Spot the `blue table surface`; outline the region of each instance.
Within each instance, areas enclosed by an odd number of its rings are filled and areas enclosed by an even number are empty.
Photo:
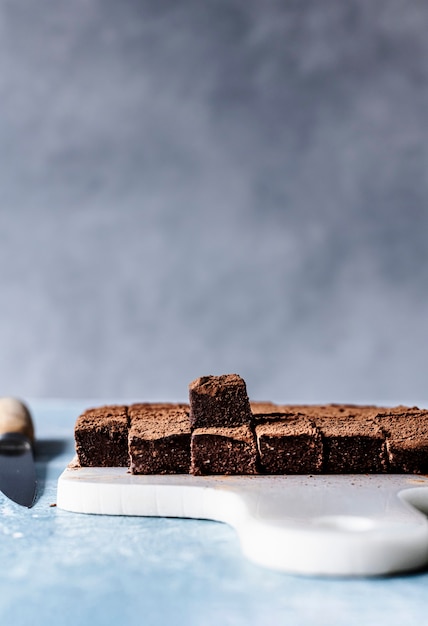
[[[38,480],[38,499],[32,509],[21,508],[0,494],[0,623],[18,626],[39,624],[104,626],[108,624],[197,626],[289,624],[293,626],[320,625],[396,625],[426,623],[428,612],[428,573],[372,579],[327,579],[289,575],[263,569],[243,559],[233,529],[220,523],[192,520],[84,515],[65,512],[55,507],[57,478],[74,455],[73,426],[78,413],[88,406],[87,402],[29,401],[37,429],[36,459]]]

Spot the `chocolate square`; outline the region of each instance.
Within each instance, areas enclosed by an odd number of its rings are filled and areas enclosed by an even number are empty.
[[[386,435],[386,444],[389,466],[389,470],[394,473],[405,473],[428,474],[428,411],[410,410],[403,411],[404,407],[397,407],[398,411],[394,411],[378,416],[377,420]]]
[[[315,418],[315,423],[322,434],[324,453],[323,473],[382,473],[387,471],[387,457],[384,433],[369,413],[364,414],[364,410],[361,414],[334,415]]]
[[[87,410],[77,418],[74,432],[75,436],[76,451],[79,463],[83,467],[125,467],[129,466],[128,447],[128,423],[127,406],[104,406]]]
[[[135,474],[173,474],[188,473],[190,466],[190,440],[191,434],[188,405],[182,404],[136,404],[129,407],[130,426],[129,433],[129,451],[131,472]]]
[[[305,416],[294,413],[288,414],[268,414],[264,416],[259,415],[255,430],[261,468],[263,472],[270,474],[313,474],[321,471],[322,465],[322,445],[321,436],[311,420]]]
[[[190,420],[193,428],[220,427],[231,427],[249,423],[251,418],[251,410],[244,380],[236,374],[215,376],[205,376],[192,381],[189,386],[190,414]]]
[[[196,475],[209,474],[253,474],[257,473],[256,464],[256,446],[254,436],[248,424],[236,427],[211,427],[195,429],[192,434],[191,449],[191,473]]]

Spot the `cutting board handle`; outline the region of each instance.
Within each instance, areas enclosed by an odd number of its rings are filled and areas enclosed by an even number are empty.
[[[236,529],[244,555],[257,564],[280,571],[323,576],[376,576],[419,569],[428,565],[428,520],[422,512],[428,511],[428,477],[406,475],[358,475],[210,476],[174,475],[130,475],[125,468],[78,467],[74,465],[64,471],[58,481],[57,504],[59,508],[78,513],[117,515],[135,515],[208,519],[227,523]]]
[[[18,433],[28,437],[28,438],[32,444],[34,441],[34,428],[30,412],[26,406],[20,401],[15,398],[9,397],[2,397],[0,400],[0,435],[8,433]]]

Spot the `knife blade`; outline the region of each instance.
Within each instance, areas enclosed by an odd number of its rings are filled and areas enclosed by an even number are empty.
[[[0,399],[0,490],[10,499],[20,505],[30,508],[34,502],[37,484],[35,466],[33,454],[34,430],[32,419],[29,411],[25,404],[14,398],[4,397]]]

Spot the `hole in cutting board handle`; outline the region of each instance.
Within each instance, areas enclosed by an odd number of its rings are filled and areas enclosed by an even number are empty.
[[[428,517],[428,487],[419,487],[415,488],[408,488],[401,491],[398,494],[400,498],[424,515]],[[419,479],[413,479],[413,482],[415,482]]]

